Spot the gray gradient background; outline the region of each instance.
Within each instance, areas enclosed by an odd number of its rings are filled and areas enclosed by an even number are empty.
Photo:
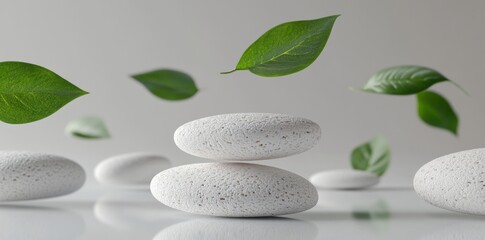
[[[286,1],[277,0],[265,1],[115,1],[18,0],[0,2],[0,59],[32,62],[47,67],[91,93],[72,102],[49,118],[31,124],[17,125],[0,124],[0,148],[7,150],[29,150],[53,153],[72,158],[84,166],[89,175],[88,186],[99,187],[92,177],[92,171],[96,163],[109,156],[134,151],[156,152],[168,157],[177,165],[206,161],[188,155],[177,149],[172,140],[174,130],[181,124],[202,117],[229,112],[274,112],[306,117],[321,125],[322,140],[314,149],[302,154],[282,159],[258,162],[287,169],[306,176],[320,170],[350,167],[349,155],[352,148],[378,134],[385,135],[392,147],[393,158],[391,168],[383,179],[383,185],[411,186],[414,173],[420,166],[438,156],[457,151],[484,146],[484,82],[483,75],[485,58],[484,1],[386,1],[342,1],[338,0]],[[268,29],[282,22],[323,17],[341,13],[323,53],[310,67],[296,74],[277,78],[261,78],[246,71],[220,76],[219,71],[232,69],[247,46]],[[428,127],[416,116],[416,102],[413,96],[396,97],[352,92],[348,88],[362,86],[374,72],[385,67],[403,64],[417,64],[435,68],[467,89],[471,96],[467,96],[450,84],[444,83],[432,88],[447,96],[460,117],[459,139],[446,132]],[[180,102],[167,102],[154,97],[128,75],[162,67],[181,69],[193,76],[201,90],[194,98]],[[68,120],[87,115],[98,115],[105,120],[113,136],[110,140],[93,141],[70,138],[64,135],[63,129]]]

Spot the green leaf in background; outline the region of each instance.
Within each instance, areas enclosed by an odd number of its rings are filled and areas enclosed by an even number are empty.
[[[363,88],[363,90],[367,92],[396,95],[406,95],[415,94],[424,91],[434,84],[445,81],[450,81],[440,73],[432,69],[420,66],[396,66],[394,67],[386,68],[374,74]]]
[[[0,62],[0,120],[7,123],[14,124],[20,124],[32,122],[42,119],[49,116],[71,101],[87,93],[48,69],[33,64],[21,62]]]
[[[65,129],[65,133],[69,135],[81,138],[88,139],[98,139],[109,138],[110,136],[106,126],[100,118],[96,117],[84,117],[72,121],[68,123]]]
[[[233,72],[237,70],[248,70],[257,75],[267,77],[283,76],[297,72],[307,67],[315,61],[325,47],[335,21],[338,15],[312,20],[288,22],[274,27],[265,33],[251,45],[244,52],[235,69],[229,72],[224,72],[223,74]]]
[[[158,70],[152,71],[145,73],[138,74],[131,76],[138,81],[146,87],[151,93],[160,98],[167,100],[181,100],[186,99],[191,97],[197,93],[198,89],[193,80],[188,74],[179,71],[167,69],[162,69]]]
[[[351,154],[351,161],[353,169],[371,172],[379,176],[382,176],[388,168],[391,158],[390,148],[386,141],[383,137],[379,136],[370,141],[359,146],[354,149]]]
[[[421,119],[426,123],[431,126],[448,130],[449,131],[456,135],[458,134],[458,122],[459,122],[457,114],[454,111],[452,107],[444,97],[435,92],[429,91],[425,91],[417,94],[417,102],[418,114]]]

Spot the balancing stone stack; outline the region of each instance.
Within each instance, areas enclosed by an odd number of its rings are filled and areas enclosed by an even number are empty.
[[[229,217],[257,217],[289,214],[307,210],[315,206],[318,200],[318,195],[314,186],[304,178],[291,172],[273,167],[255,164],[236,162],[216,162],[185,165],[172,168],[161,172],[152,179],[150,187],[152,193],[157,200],[170,207],[187,212],[206,215]],[[321,131],[319,125],[307,119],[280,114],[260,113],[237,113],[220,115],[199,119],[185,124],[177,129],[174,135],[175,144],[185,152],[198,157],[217,160],[247,161],[280,158],[304,152],[315,146],[320,139]]]

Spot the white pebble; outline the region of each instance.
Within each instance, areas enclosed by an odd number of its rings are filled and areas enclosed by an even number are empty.
[[[170,161],[164,157],[155,154],[147,153],[129,153],[127,154],[119,155],[108,158],[99,163],[95,169],[95,177],[101,183],[113,186],[130,187],[140,187],[149,188],[150,181],[159,172],[171,167]]]
[[[232,217],[255,217],[281,215],[295,213],[307,210],[315,206],[318,200],[318,195],[314,186],[304,178],[288,171],[268,166],[244,163],[200,163],[181,166],[165,170],[154,177],[151,183],[151,192],[157,200],[170,207],[187,212],[206,215]]]
[[[65,158],[48,154],[28,152],[24,151],[2,151],[0,154],[0,201],[15,201],[36,199],[54,197],[69,194],[81,188],[85,181],[85,173],[82,167],[78,164]]]
[[[280,114],[264,113],[236,113],[213,116],[200,119],[184,124],[175,131],[174,140],[177,146],[185,152],[198,157],[220,160],[258,160],[278,158],[284,157],[296,154],[309,150],[317,144],[320,138],[321,132],[320,127],[315,123],[307,119]]]
[[[454,211],[465,213],[485,215],[485,148],[481,148],[459,152],[440,157],[426,164],[419,169],[415,175],[414,180],[414,189],[419,196],[429,203],[438,207]]]
[[[335,170],[323,171],[315,174],[310,177],[310,182],[314,184],[317,188],[326,189],[361,189],[373,186],[379,183],[379,177],[372,173],[363,171],[347,169],[343,169],[339,170]]]

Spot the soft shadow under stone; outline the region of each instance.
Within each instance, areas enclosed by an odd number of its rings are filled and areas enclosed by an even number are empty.
[[[207,240],[220,239],[233,239],[231,240],[245,239],[315,239],[318,233],[317,227],[312,223],[296,219],[275,217],[268,218],[248,218],[244,219],[230,218],[201,218],[178,223],[168,227],[159,232],[154,238],[154,240],[171,239],[178,239],[182,240],[189,239]]]

